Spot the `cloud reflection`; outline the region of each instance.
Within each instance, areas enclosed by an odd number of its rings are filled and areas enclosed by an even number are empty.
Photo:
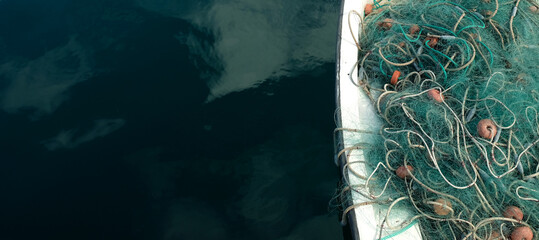
[[[95,121],[93,127],[79,136],[76,135],[78,131],[75,129],[63,130],[59,132],[56,136],[50,139],[43,141],[43,143],[47,149],[51,151],[64,148],[74,148],[78,146],[83,143],[91,141],[99,137],[105,136],[115,131],[120,128],[125,124],[125,120],[121,119],[101,119]]]
[[[72,86],[89,78],[92,70],[90,66],[89,53],[75,38],[71,38],[66,45],[51,50],[36,59],[30,60],[15,60],[5,63],[0,66],[0,77],[2,77],[6,87],[0,91],[0,107],[5,111],[11,113],[17,112],[23,109],[30,109],[36,116],[52,113],[61,103],[67,99],[65,92]]]
[[[190,6],[192,10],[197,9],[199,14],[194,14],[182,8],[183,2],[172,0],[159,0],[160,6],[151,3],[155,0],[139,0],[139,4],[148,9],[170,16],[186,19],[202,30],[208,31],[217,38],[210,50],[194,35],[183,36],[179,38],[190,47],[192,53],[199,55],[211,66],[218,68],[223,68],[223,72],[215,79],[208,79],[208,85],[210,89],[209,101],[227,94],[256,86],[265,80],[312,70],[324,63],[333,60],[335,55],[337,9],[338,5],[336,1],[322,1],[280,0],[276,1],[254,0],[236,0],[214,1],[210,4]],[[214,55],[219,59],[211,59]]]

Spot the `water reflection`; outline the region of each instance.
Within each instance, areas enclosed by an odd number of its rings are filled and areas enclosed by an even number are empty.
[[[29,44],[14,37],[5,48],[16,49],[0,63],[0,110],[4,111],[4,154],[17,156],[3,159],[1,189],[5,196],[0,203],[12,207],[5,213],[8,238],[18,239],[257,239],[336,239],[341,235],[335,216],[327,216],[327,204],[335,186],[336,173],[331,158],[332,66],[326,63],[322,77],[314,72],[297,77],[280,78],[314,70],[321,64],[333,60],[337,4],[332,1],[321,2],[240,0],[191,1],[161,0],[91,1],[30,1],[8,0],[12,2],[38,2],[51,8],[46,10],[26,11],[27,4],[13,5],[15,12],[5,23],[13,23],[23,15],[38,15],[48,19],[57,14],[56,21],[41,23],[32,29],[15,24],[13,28],[43,39],[43,45],[34,45],[30,55],[16,50],[30,48]],[[208,100],[258,85],[269,79],[285,79],[287,89],[266,83],[253,91],[245,91],[209,104],[200,104],[207,93],[204,82],[211,88]],[[189,59],[190,55],[205,60],[197,71]],[[222,71],[217,75],[201,72],[206,65]],[[34,231],[22,231],[32,224],[43,227]],[[38,195],[40,204],[30,203]],[[55,34],[49,31],[57,28],[62,30]],[[192,31],[208,33],[202,37]],[[4,38],[13,34],[7,30]]]
[[[183,35],[179,39],[189,46],[192,54],[202,55],[207,63],[223,70],[219,76],[210,76],[206,78],[210,91],[207,101],[221,97],[229,93],[257,86],[262,82],[269,79],[296,74],[303,71],[311,71],[327,61],[333,61],[336,38],[336,25],[338,2],[333,0],[320,1],[282,0],[275,1],[255,0],[232,0],[186,5],[185,1],[165,0],[138,0],[139,4],[143,7],[170,16],[186,19],[204,31],[208,31],[217,38],[211,49],[200,43],[200,39],[191,34]],[[194,13],[185,9],[198,9]]]
[[[0,74],[4,79],[4,83],[6,87],[2,89],[0,97],[1,108],[5,111],[11,113],[17,112],[24,109],[31,110],[33,118],[52,113],[63,102],[67,99],[66,91],[76,84],[89,79],[92,73],[92,67],[90,54],[87,48],[83,47],[76,39],[76,37],[71,37],[69,41],[64,45],[53,49],[45,53],[41,56],[35,59],[26,60],[16,59],[5,63],[0,66]]]
[[[82,144],[93,140],[99,137],[105,136],[115,131],[120,128],[125,124],[125,120],[121,119],[101,119],[94,121],[92,128],[80,134],[78,129],[61,130],[56,136],[50,139],[43,141],[44,146],[51,151],[63,148],[74,148]]]
[[[164,235],[164,240],[191,239],[229,239],[227,231],[227,223],[212,207],[207,205],[196,199],[187,198],[181,200],[169,207],[168,212],[169,212],[168,221],[165,226]]]
[[[167,161],[164,149],[160,147],[154,147],[141,150],[126,158],[127,162],[136,167],[151,191],[156,203],[162,202],[161,210],[167,214],[164,224],[164,239],[294,239],[342,239],[337,217],[327,213],[327,204],[335,186],[334,172],[321,170],[331,169],[333,165],[326,157],[331,155],[331,149],[326,147],[332,139],[312,128],[301,126],[290,126],[262,143],[246,149],[234,159],[207,158],[190,161]],[[199,173],[194,175],[192,171]]]

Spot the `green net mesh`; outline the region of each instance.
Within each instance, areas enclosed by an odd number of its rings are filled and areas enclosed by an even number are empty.
[[[391,206],[399,202],[415,214],[408,222],[419,221],[424,239],[537,239],[539,224],[539,81],[539,37],[537,33],[539,20],[538,2],[524,0],[504,1],[498,0],[464,1],[396,0],[384,3],[374,2],[372,11],[364,17],[363,30],[357,42],[360,53],[358,65],[362,89],[368,94],[383,123],[375,145],[365,147],[368,151],[367,163],[371,169],[368,186],[372,202]],[[352,191],[356,186],[344,186],[343,192]]]

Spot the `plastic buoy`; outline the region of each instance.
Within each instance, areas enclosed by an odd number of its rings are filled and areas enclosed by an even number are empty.
[[[483,119],[478,123],[477,127],[478,135],[483,138],[487,139],[491,139],[492,138],[496,135],[497,129],[496,125],[495,124],[492,120],[488,119]]]
[[[413,35],[419,31],[420,29],[418,25],[414,25],[410,27],[409,32],[412,36]]]
[[[520,221],[523,219],[523,213],[520,208],[519,208],[515,206],[508,206],[505,210],[503,214],[504,217],[509,218],[511,218]]]
[[[452,206],[449,200],[443,199],[444,198],[440,198],[436,200],[436,203],[440,203],[434,205],[434,209],[435,213],[439,215],[444,216],[450,213],[452,211],[450,210]]]
[[[495,231],[492,231],[488,239],[486,240],[499,240],[504,239],[500,236],[499,232],[494,230]]]
[[[439,38],[430,36],[425,38],[425,42],[429,47],[433,48],[437,45],[438,41],[438,39]]]
[[[372,13],[373,9],[373,4],[367,4],[365,7],[364,11],[364,15],[366,16]]]
[[[436,101],[436,102],[441,103],[442,103],[444,98],[443,97],[442,93],[438,90],[436,89],[432,89],[428,91],[428,93],[429,97]]]
[[[390,82],[392,85],[396,85],[397,82],[399,77],[400,77],[401,73],[402,72],[395,70],[397,71],[394,71]]]
[[[522,226],[524,227],[519,227],[512,231],[511,236],[511,240],[532,240],[533,238],[533,234],[532,230],[528,227],[526,226]]]
[[[391,29],[393,22],[393,20],[389,18],[387,18],[382,21],[378,23],[379,26],[384,29],[387,30]]]
[[[397,176],[402,179],[406,179],[412,176],[408,173],[414,171],[413,170],[413,167],[409,165],[405,166],[401,166],[395,171]],[[409,172],[408,171],[409,169]]]

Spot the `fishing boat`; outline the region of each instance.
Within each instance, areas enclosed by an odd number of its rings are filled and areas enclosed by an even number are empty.
[[[358,76],[358,64],[359,52],[356,42],[361,32],[361,22],[367,0],[343,0],[341,4],[340,21],[338,32],[336,70],[336,101],[337,105],[336,118],[335,142],[336,146],[335,160],[341,171],[343,180],[349,181],[349,185],[358,185],[365,184],[365,179],[359,178],[358,174],[366,175],[368,171],[366,164],[363,164],[365,157],[364,151],[356,146],[358,142],[368,143],[370,140],[368,132],[379,132],[381,123],[369,98],[362,89]],[[391,231],[383,228],[384,221],[391,221],[393,226],[398,225],[409,219],[411,214],[405,210],[393,209],[397,218],[386,219],[385,212],[376,205],[370,204],[363,204],[371,201],[368,197],[367,189],[363,188],[365,192],[351,191],[347,194],[350,202],[345,205],[341,222],[351,238],[356,240],[389,239],[398,240],[421,239],[421,234],[417,223],[410,224],[396,231]]]
[[[465,1],[403,0],[397,1],[343,0],[338,31],[336,70],[336,128],[334,132],[335,160],[341,171],[342,186],[337,196],[341,213],[341,223],[350,239],[372,240],[437,239],[536,239],[538,234],[539,170],[539,111],[537,53],[539,43],[535,30],[539,24],[539,4],[535,1]]]

